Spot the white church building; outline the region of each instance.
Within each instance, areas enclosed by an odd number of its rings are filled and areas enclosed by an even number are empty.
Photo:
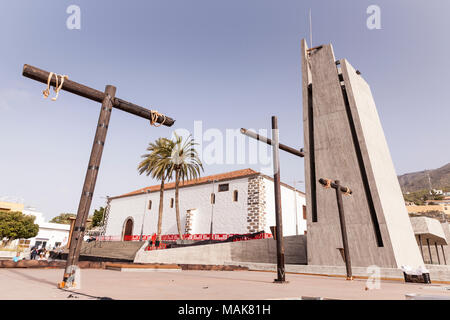
[[[209,238],[212,229],[213,239],[224,239],[231,235],[263,232],[268,236],[272,235],[270,227],[275,225],[274,185],[273,178],[251,169],[245,169],[236,171],[202,177],[196,180],[190,180],[180,184],[179,194],[180,202],[180,211],[182,230],[188,239],[200,240]],[[160,193],[160,185],[155,185],[137,190],[126,194],[109,198],[109,207],[105,216],[104,240],[130,240],[149,239],[157,230]],[[306,230],[305,209],[305,194],[286,184],[281,182],[283,232],[284,236],[300,234],[304,234]],[[162,229],[162,240],[176,240],[178,236],[175,208],[175,183],[165,183]]]

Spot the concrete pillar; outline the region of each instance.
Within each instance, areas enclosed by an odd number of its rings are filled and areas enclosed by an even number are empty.
[[[424,264],[411,226],[389,150],[370,89],[360,74],[345,59],[336,62],[331,45],[324,45],[309,50],[304,39],[302,45],[303,124],[304,131],[305,169],[307,203],[307,242],[308,264],[321,265],[344,265],[338,249],[342,246],[340,235],[338,210],[334,193],[322,188],[318,182],[319,177],[334,180],[340,180],[342,184],[351,187],[353,195],[342,200],[348,220],[347,229],[352,265],[364,267],[371,265],[397,268],[403,265],[408,265],[415,268]]]

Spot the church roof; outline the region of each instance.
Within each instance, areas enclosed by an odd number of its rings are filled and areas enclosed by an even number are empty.
[[[260,173],[249,168],[245,169],[239,170],[229,172],[201,177],[197,179],[193,180],[186,180],[184,183],[180,181],[180,188],[183,187],[202,184],[209,183],[213,181],[218,182],[240,178],[252,176],[259,175]],[[119,196],[111,197],[111,199],[119,198],[124,197],[141,194],[147,192],[153,192],[160,191],[160,184],[142,188]],[[175,188],[175,182],[165,183],[164,190],[169,190]]]

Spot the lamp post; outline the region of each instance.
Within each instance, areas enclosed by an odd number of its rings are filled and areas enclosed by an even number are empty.
[[[295,211],[296,230],[296,235],[298,235],[298,209],[297,196],[296,183],[304,183],[304,181],[300,180],[296,181],[295,179],[293,182],[294,191],[294,195]]]
[[[210,231],[210,242],[212,242],[213,232],[213,217],[214,213],[215,195],[215,181],[217,180],[212,180],[212,185],[211,202],[211,214]]]
[[[148,202],[148,198],[149,190],[147,190],[146,193],[146,195],[144,203],[144,209],[142,221],[140,236],[140,241],[144,240],[143,239],[143,233],[145,217],[146,210]]]

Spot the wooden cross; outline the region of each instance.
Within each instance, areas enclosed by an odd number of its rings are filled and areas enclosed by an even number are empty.
[[[277,243],[277,279],[273,282],[278,283],[282,283],[286,282],[285,278],[284,243],[282,233],[283,235],[282,218],[281,195],[280,168],[279,157],[279,149],[290,153],[300,157],[304,157],[304,154],[302,150],[298,150],[283,144],[279,143],[278,124],[276,116],[272,116],[272,130],[273,140],[241,127],[241,133],[259,141],[266,143],[266,144],[274,146],[273,151],[274,182],[275,205],[276,223],[275,239]]]
[[[349,251],[345,219],[342,196],[342,192],[343,193],[351,196],[352,192],[348,187],[344,187],[340,185],[339,179],[334,182],[328,179],[321,178],[319,181],[324,187],[328,188],[332,188],[336,190],[336,195],[339,215],[341,231],[342,240],[343,244],[344,259],[346,266],[347,280],[353,280],[352,273],[350,253]]]
[[[240,130],[242,134],[246,135],[252,138],[265,143],[269,145],[272,145],[272,140],[268,138],[263,136],[244,128],[241,128]],[[298,150],[281,143],[278,143],[279,149],[300,157],[304,157],[304,154],[303,149]]]
[[[24,64],[22,76],[47,84],[48,81],[50,86],[57,87],[59,82],[61,89],[94,101],[101,103],[101,109],[93,145],[83,187],[73,231],[69,240],[70,243],[66,266],[62,282],[57,285],[61,288],[75,286],[72,279],[74,279],[84,235],[86,223],[88,216],[92,200],[101,159],[110,119],[112,108],[116,108],[148,120],[153,124],[156,123],[170,127],[174,124],[175,120],[166,116],[126,101],[115,97],[116,87],[111,85],[107,85],[104,92],[99,91],[67,79],[66,78],[61,86],[62,77],[58,78],[58,75],[52,75],[48,72],[29,65]]]

